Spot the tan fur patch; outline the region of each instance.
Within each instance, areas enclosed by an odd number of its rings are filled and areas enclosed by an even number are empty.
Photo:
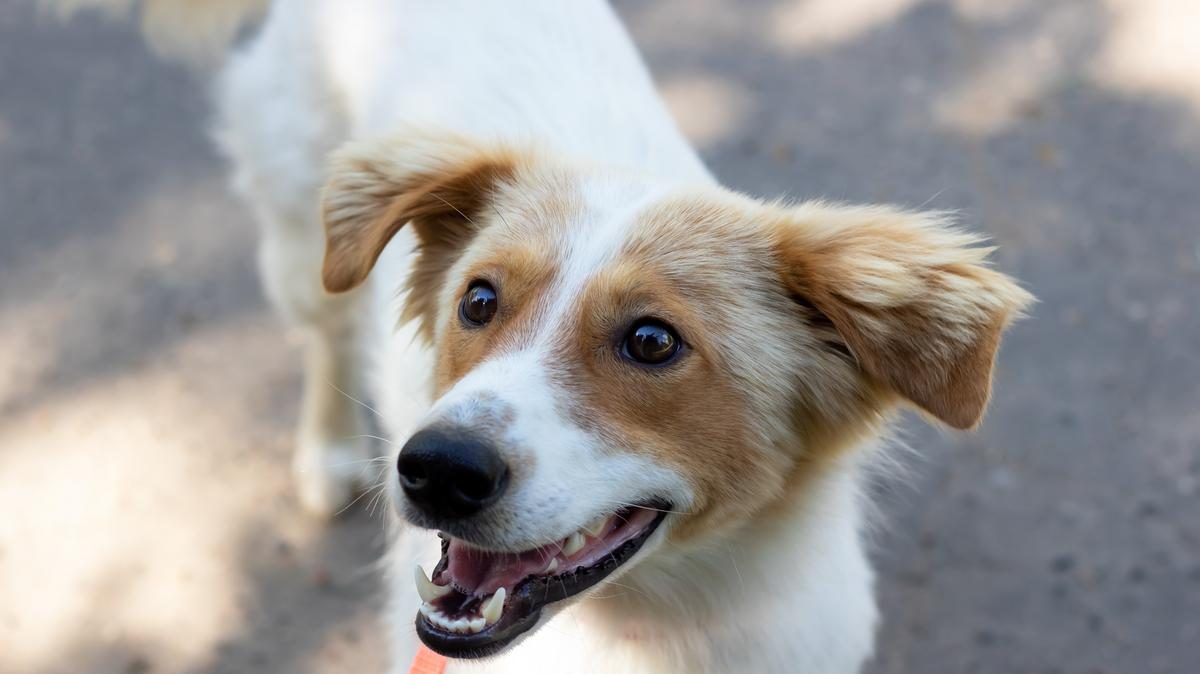
[[[456,286],[455,296],[461,297],[474,279],[484,279],[497,290],[498,312],[491,322],[481,327],[466,327],[457,318],[457,306],[438,342],[435,388],[440,395],[481,362],[510,346],[521,342],[521,336],[535,329],[540,295],[551,281],[554,265],[547,254],[527,248],[500,248],[486,261],[473,266]]]
[[[522,158],[515,152],[500,146],[484,146],[457,136],[404,133],[386,141],[351,143],[335,154],[321,201],[327,238],[322,281],[329,292],[343,292],[363,283],[385,246],[400,228],[412,220],[427,254],[426,263],[417,268],[418,277],[437,276],[446,264],[438,265],[439,258],[458,254],[477,229],[474,218],[502,181],[511,180]]]
[[[696,495],[689,515],[672,530],[672,538],[680,542],[736,525],[783,494],[799,465],[878,427],[880,393],[861,379],[853,362],[825,343],[838,338],[816,327],[807,330],[804,310],[796,305],[780,278],[770,240],[760,223],[767,211],[750,200],[710,190],[678,193],[642,213],[617,259],[593,279],[577,301],[570,343],[565,342],[555,370],[560,384],[577,398],[571,409],[576,422],[601,434],[613,448],[643,454],[688,476]],[[687,352],[676,364],[660,369],[645,369],[620,358],[619,345],[625,330],[643,315],[670,323],[687,344]]]
[[[593,279],[577,300],[578,313],[554,369],[561,385],[578,397],[572,409],[578,423],[602,432],[613,446],[653,457],[689,476],[697,492],[692,514],[673,534],[679,541],[741,520],[849,448],[878,433],[900,395],[959,428],[975,423],[985,404],[999,333],[1029,297],[1004,276],[982,266],[986,252],[936,218],[874,208],[830,207],[813,204],[786,211],[723,195],[685,193],[646,211],[635,226],[620,257]],[[676,366],[650,371],[621,360],[616,351],[623,330],[641,316],[654,316],[676,327],[691,351]],[[839,298],[845,305],[830,305],[828,297]],[[821,232],[838,241],[821,240]]]
[[[684,529],[700,530],[721,525],[713,519],[736,519],[742,505],[752,506],[755,499],[746,497],[746,490],[768,495],[779,489],[778,477],[786,467],[783,457],[769,451],[751,422],[753,402],[728,369],[719,334],[712,332],[713,322],[701,312],[704,304],[691,305],[669,281],[642,260],[627,258],[600,274],[580,297],[570,339],[564,339],[553,373],[558,383],[573,394],[572,416],[577,423],[598,433],[612,447],[645,455],[688,476],[697,495]],[[642,316],[651,316],[670,324],[687,344],[686,351],[675,364],[660,368],[640,366],[625,359],[619,351],[628,326]],[[724,300],[719,291],[707,295],[713,301]]]
[[[772,222],[773,236],[785,268],[785,279],[795,293],[809,299],[834,324],[866,373],[954,428],[970,428],[980,421],[990,395],[992,367],[1002,331],[1033,299],[1007,277],[985,266],[990,249],[978,246],[979,238],[956,230],[942,215],[907,212],[883,207],[849,207],[810,203],[781,214]]]

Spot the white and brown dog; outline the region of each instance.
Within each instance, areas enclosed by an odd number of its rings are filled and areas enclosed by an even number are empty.
[[[984,413],[999,336],[1031,298],[1007,277],[987,268],[988,249],[941,216],[875,206],[764,203],[719,187],[669,117],[625,31],[601,0],[499,2],[368,0],[275,0],[259,33],[227,61],[219,83],[220,139],[236,168],[237,184],[262,222],[261,270],[275,307],[310,334],[296,470],[302,501],[312,511],[332,515],[363,487],[363,462],[373,456],[361,407],[344,392],[367,392],[396,443],[386,476],[400,521],[390,557],[390,627],[397,672],[406,670],[420,643],[449,658],[482,659],[489,672],[790,672],[851,674],[870,656],[877,617],[863,541],[865,473],[877,436],[904,402],[955,428],[971,428]],[[151,24],[182,34],[231,31],[257,0],[159,0],[145,4]],[[452,659],[451,672],[479,665]]]

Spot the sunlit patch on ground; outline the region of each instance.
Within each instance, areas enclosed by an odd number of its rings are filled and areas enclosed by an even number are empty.
[[[750,94],[733,81],[713,76],[695,75],[673,78],[662,83],[661,89],[668,106],[689,139],[700,145],[706,145],[726,137],[741,124]]]
[[[833,46],[860,36],[864,33],[895,18],[924,0],[794,0],[790,2],[779,3],[772,13],[766,29],[774,44],[786,51],[801,51]]]
[[[1191,105],[1196,115],[1200,119],[1200,4],[1192,0],[1104,0],[1112,16],[1112,30],[1094,66],[1093,73],[1097,80],[1120,91],[1181,98]]]
[[[1001,354],[994,405],[979,436],[910,432],[919,455],[913,487],[885,505],[888,526],[877,542],[883,622],[873,673],[1080,670],[1190,673],[1200,658],[1200,428],[1198,424],[1200,252],[1200,4],[1192,0],[618,0],[686,132],[722,180],[757,194],[895,201],[954,210],[1000,245],[999,265],[1022,279],[1041,301]],[[332,527],[308,521],[295,504],[288,466],[299,383],[298,351],[266,309],[254,273],[255,226],[225,188],[225,173],[205,135],[209,117],[202,84],[149,55],[135,29],[79,17],[66,25],[35,18],[29,3],[0,1],[0,514],[0,672],[26,674],[382,672],[386,649],[377,618],[382,600],[376,564],[383,547],[382,518],[358,510]]]

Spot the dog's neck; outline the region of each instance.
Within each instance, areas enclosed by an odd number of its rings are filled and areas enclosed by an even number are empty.
[[[718,541],[695,548],[673,550],[669,541],[650,559],[577,608],[580,620],[604,634],[612,644],[660,661],[663,672],[688,662],[683,671],[725,671],[727,665],[758,663],[752,671],[854,672],[870,653],[877,613],[872,596],[872,574],[861,544],[863,523],[860,469],[852,462],[835,464],[810,477],[784,508]]]

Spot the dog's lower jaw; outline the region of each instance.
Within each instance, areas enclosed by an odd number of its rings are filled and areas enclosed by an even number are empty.
[[[556,611],[547,610],[538,629],[488,660],[488,671],[502,673],[554,670],[560,672],[620,671],[632,674],[674,672],[802,671],[817,674],[856,674],[871,654],[877,614],[872,594],[872,576],[860,538],[862,523],[858,469],[847,463],[812,479],[781,514],[761,519],[718,542],[660,545],[612,583],[607,583]],[[391,627],[396,647],[395,673],[405,672],[418,644],[411,624],[418,602],[410,575],[414,560],[433,566],[439,548],[436,537],[426,532],[409,531],[393,552]]]

